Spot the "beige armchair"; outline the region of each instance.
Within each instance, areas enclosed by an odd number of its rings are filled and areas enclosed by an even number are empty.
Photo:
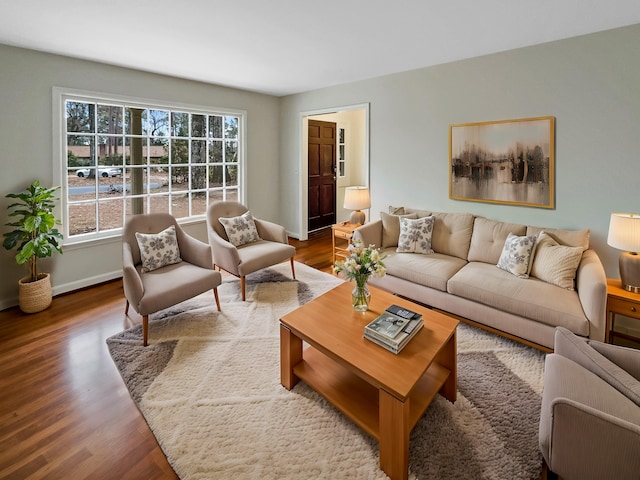
[[[209,290],[213,290],[217,308],[220,312],[220,305],[217,288],[221,283],[221,274],[213,268],[210,246],[186,234],[171,215],[162,213],[134,215],[125,225],[123,235],[123,283],[126,300],[125,314],[128,314],[130,304],[143,318],[143,344],[147,347],[148,337],[149,315],[196,296]],[[135,233],[148,234],[158,234],[172,225],[175,229],[175,237],[179,251],[178,263],[173,263],[157,268],[160,264],[156,263],[152,271],[146,271],[142,263],[141,251]],[[145,258],[149,258],[149,252],[142,252],[147,254]]]
[[[554,353],[547,356],[545,364],[543,397],[539,433],[539,445],[547,466],[551,473],[559,475],[565,480],[609,479],[613,480],[640,479],[640,350],[591,341],[587,342],[563,328],[558,327],[555,334]]]
[[[247,243],[237,246],[231,243],[220,218],[237,218],[248,212],[247,207],[240,203],[232,201],[219,201],[211,204],[207,213],[208,237],[213,256],[213,261],[216,266],[240,278],[242,301],[246,300],[246,275],[289,259],[293,278],[295,278],[294,259],[295,247],[288,244],[288,238],[285,230],[282,226],[263,220],[253,218],[257,232],[258,237]]]

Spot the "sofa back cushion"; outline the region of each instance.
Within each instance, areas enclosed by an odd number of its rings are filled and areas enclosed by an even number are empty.
[[[497,264],[509,233],[519,236],[524,236],[527,227],[524,225],[504,222],[500,222],[481,217],[476,217],[474,221],[473,231],[467,261],[477,261],[492,264]]]
[[[580,230],[566,230],[531,226],[527,226],[526,235],[538,235],[542,230],[546,233],[561,245],[576,247],[582,247],[583,252],[589,248],[590,229]]]
[[[454,256],[466,261],[469,250],[473,229],[474,215],[467,213],[433,213],[435,220],[432,238],[432,248],[434,252]]]

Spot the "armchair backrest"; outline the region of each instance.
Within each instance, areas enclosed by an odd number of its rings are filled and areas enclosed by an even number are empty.
[[[227,218],[239,216],[248,211],[248,208],[244,205],[235,201],[218,201],[211,204],[208,209],[207,215],[209,227],[214,230],[217,235],[226,240],[229,240],[223,226],[218,220],[220,217]]]
[[[124,228],[122,241],[129,246],[131,252],[134,265],[141,263],[140,250],[135,235],[136,232],[147,234],[151,234],[158,233],[170,226],[175,224],[177,237],[179,245],[182,233],[181,229],[172,215],[165,213],[154,213],[150,214],[141,214],[135,215],[128,219]]]

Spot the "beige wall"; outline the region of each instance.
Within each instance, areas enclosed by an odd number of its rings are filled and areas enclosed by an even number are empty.
[[[177,103],[241,110],[247,111],[247,204],[257,216],[279,222],[279,128],[278,123],[279,101],[276,97],[252,93],[164,76],[0,45],[0,160],[3,172],[0,176],[0,211],[4,212],[9,202],[4,196],[8,193],[21,191],[36,178],[46,185],[51,185],[53,176],[52,87],[62,87]],[[53,293],[60,293],[116,277],[121,276],[121,245],[119,237],[109,240],[64,248],[64,253],[41,262],[43,270],[52,272]],[[0,249],[0,309],[17,304],[17,282],[27,271],[14,263],[12,252]],[[187,230],[206,241],[204,221],[189,226]],[[0,232],[7,231],[3,220]]]
[[[640,212],[638,175],[640,112],[640,24],[629,27],[378,78],[284,97],[281,102],[282,142],[281,146],[282,184],[289,186],[281,197],[281,219],[292,233],[301,230],[297,206],[299,150],[297,145],[299,112],[327,108],[333,105],[370,104],[370,185],[372,197],[371,217],[375,218],[390,204],[417,207],[439,211],[466,211],[500,220],[567,229],[591,228],[591,243],[603,260],[608,276],[618,277],[617,259],[619,252],[605,244],[611,211]],[[450,124],[547,116],[556,117],[556,209],[544,209],[452,200],[448,198],[448,130]]]

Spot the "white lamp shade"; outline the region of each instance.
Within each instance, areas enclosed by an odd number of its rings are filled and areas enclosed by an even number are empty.
[[[640,252],[640,215],[624,213],[612,213],[611,216],[607,242],[610,246],[620,250],[635,252]]]
[[[367,187],[363,186],[354,186],[345,188],[345,192],[343,208],[347,210],[361,210],[370,208],[371,204],[369,191]]]

